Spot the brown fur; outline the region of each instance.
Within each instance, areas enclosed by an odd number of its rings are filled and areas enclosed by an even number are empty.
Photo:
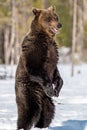
[[[30,33],[24,38],[22,45],[22,51],[20,57],[19,63],[17,68],[16,77],[16,88],[15,86],[16,94],[16,98],[18,109],[18,130],[22,128],[25,130],[31,129],[32,125],[36,127],[43,128],[48,127],[52,120],[54,115],[54,105],[52,101],[51,96],[58,96],[63,83],[58,70],[57,68],[58,54],[56,42],[54,40],[55,32],[61,25],[59,22],[58,18],[53,7],[49,7],[51,8],[41,10],[37,9],[33,9],[33,12],[35,16],[33,21],[32,21]],[[52,84],[56,85],[54,90]]]

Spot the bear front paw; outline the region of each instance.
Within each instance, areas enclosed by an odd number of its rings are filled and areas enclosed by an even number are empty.
[[[59,95],[59,91],[55,89],[54,90],[54,95],[52,96],[58,97]]]

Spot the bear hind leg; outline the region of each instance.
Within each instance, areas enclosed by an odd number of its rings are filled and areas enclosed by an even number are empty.
[[[46,97],[47,98],[43,99],[43,104],[41,113],[40,118],[38,122],[35,127],[42,128],[50,127],[49,126],[54,116],[54,111],[55,107],[51,99],[52,98]]]
[[[23,112],[23,108],[22,111],[22,113],[18,116],[18,120],[17,123],[18,129],[17,130],[23,129],[24,130],[30,130],[32,126],[36,124],[38,121],[40,117],[41,110],[40,110],[39,106],[34,104],[34,107],[30,109],[28,110],[30,111],[24,110],[24,114]]]
[[[28,123],[28,119],[26,115],[22,115],[18,117],[17,126],[18,127],[17,130],[22,130],[20,129],[27,130],[28,130],[28,127],[32,128],[31,127],[33,126],[29,124],[31,123]],[[28,126],[28,125],[29,125],[30,126]]]
[[[27,91],[26,87],[24,91],[24,88],[20,87],[17,89],[17,92],[20,91],[20,95],[18,92],[18,95],[16,99],[18,108],[18,114],[17,127],[18,129],[17,130],[23,129],[26,130],[32,129],[30,128],[37,123],[40,117],[41,109],[40,103],[37,103],[40,101],[38,101],[36,96],[34,94],[32,95],[27,94],[27,92],[29,93],[31,92]]]

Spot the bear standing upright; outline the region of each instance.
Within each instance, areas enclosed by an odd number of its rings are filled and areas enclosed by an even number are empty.
[[[59,28],[61,28],[61,23],[59,23],[59,19],[55,11],[54,6],[53,8],[52,6],[47,9],[33,9],[34,16],[34,20],[32,21],[30,33],[25,36],[25,37],[22,44],[22,49],[16,73],[16,81],[15,85],[16,99],[18,110],[17,130],[18,129],[30,130],[32,126],[40,128],[45,128],[49,126],[54,116],[54,112],[55,108],[51,97],[54,96],[58,96],[60,91],[63,84],[63,81],[60,75],[57,67],[58,57],[58,51],[56,43],[54,39],[55,34],[58,32]],[[54,84],[55,88],[52,88]]]

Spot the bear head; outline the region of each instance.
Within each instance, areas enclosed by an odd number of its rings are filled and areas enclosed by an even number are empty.
[[[59,30],[62,26],[63,25],[59,22],[59,18],[57,14],[56,13],[55,7],[52,6],[46,9],[38,9],[34,8],[32,9],[34,16],[34,20],[32,21],[31,28],[33,31],[38,31],[36,32],[42,31],[51,36],[54,36]]]

